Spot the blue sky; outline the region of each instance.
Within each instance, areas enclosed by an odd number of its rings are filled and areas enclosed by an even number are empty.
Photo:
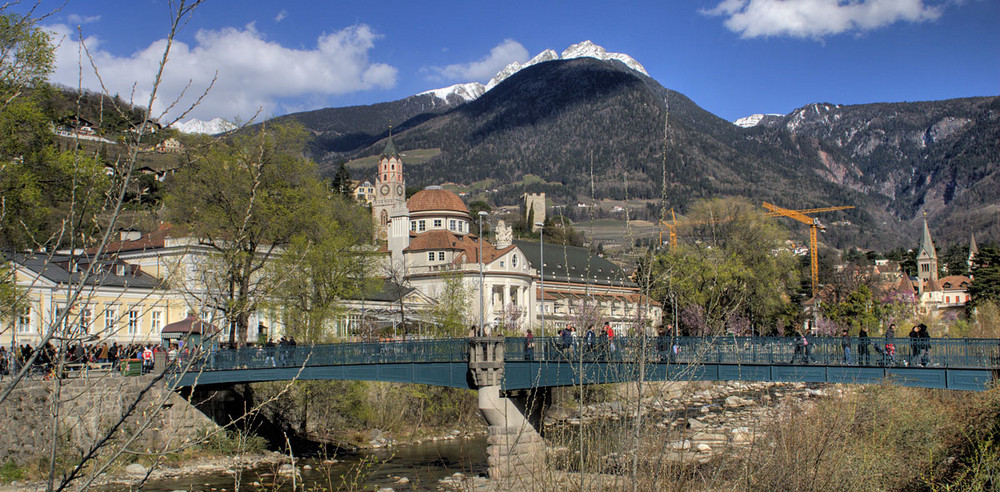
[[[159,111],[191,84],[182,101],[186,104],[218,74],[213,91],[187,116],[247,119],[259,110],[265,116],[312,109],[389,101],[460,82],[485,81],[510,61],[523,61],[548,48],[560,52],[572,44],[588,39],[612,52],[629,53],[662,85],[683,93],[709,111],[729,120],[754,113],[785,113],[814,101],[844,104],[925,100],[1000,94],[1000,2],[993,0],[715,0],[620,2],[398,2],[234,1],[210,0],[199,6],[179,34],[164,75]],[[76,87],[79,76],[79,28],[109,90],[127,97],[135,90],[137,102],[145,102],[169,25],[170,4],[166,0],[72,1],[42,21],[60,43],[53,81]],[[99,84],[88,66],[83,85],[96,90]],[[179,117],[183,103],[169,110],[168,117]],[[37,12],[62,5],[42,3]]]

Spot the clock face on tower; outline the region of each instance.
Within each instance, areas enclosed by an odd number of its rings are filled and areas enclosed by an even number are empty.
[[[390,189],[389,185],[385,184],[383,184],[380,188],[380,193],[383,195],[388,195],[390,190]]]
[[[400,196],[402,196],[404,192],[403,187],[401,184],[397,184],[396,187],[396,194]]]

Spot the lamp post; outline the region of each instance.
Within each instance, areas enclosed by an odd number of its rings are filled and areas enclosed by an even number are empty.
[[[544,224],[540,222],[535,222],[534,225],[538,228],[540,236],[540,281],[541,301],[540,305],[541,313],[541,319],[540,336],[545,337],[544,326],[545,317],[544,306],[545,302],[544,297],[544,236],[543,232]]]
[[[479,236],[478,240],[479,252],[478,256],[479,264],[479,302],[480,320],[479,327],[480,335],[485,335],[484,318],[484,283],[482,247],[483,241],[483,219],[489,214],[485,211],[478,211],[479,229]]]

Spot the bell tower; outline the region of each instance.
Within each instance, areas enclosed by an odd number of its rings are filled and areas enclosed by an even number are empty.
[[[936,282],[938,279],[938,265],[936,251],[933,241],[932,241],[925,214],[922,239],[916,260],[918,271],[918,277],[922,284],[932,280]]]
[[[375,235],[378,240],[387,240],[392,218],[406,212],[405,181],[403,174],[403,165],[398,151],[393,141],[390,127],[389,134],[386,145],[380,156],[375,185],[375,193],[372,208]]]

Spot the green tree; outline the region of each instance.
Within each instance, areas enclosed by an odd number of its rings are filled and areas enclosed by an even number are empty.
[[[431,316],[435,324],[435,335],[450,337],[460,337],[466,335],[469,321],[468,317],[470,309],[470,297],[473,291],[464,284],[462,276],[456,273],[448,273],[443,275],[444,285],[435,305],[431,309]]]
[[[277,280],[265,274],[265,268],[273,258],[297,239],[318,227],[324,215],[321,211],[326,204],[327,192],[319,177],[315,163],[302,157],[305,134],[301,127],[288,124],[265,125],[253,132],[236,135],[208,147],[176,176],[165,199],[168,218],[176,224],[186,225],[194,236],[213,251],[218,275],[205,286],[210,307],[222,311],[235,328],[230,335],[230,343],[246,344],[249,318],[274,291]]]
[[[974,309],[978,306],[988,301],[1000,305],[1000,249],[993,247],[982,247],[974,260],[974,267],[972,271],[973,279],[969,287],[970,301],[968,305],[970,309]]]
[[[699,201],[693,204],[688,215],[693,220],[707,222],[693,231],[682,231],[684,236],[701,238],[656,254],[652,260],[649,290],[654,298],[666,306],[672,294],[676,296],[682,324],[689,333],[716,334],[730,331],[741,335],[771,331],[777,320],[786,313],[790,296],[799,288],[799,275],[796,258],[782,247],[786,233],[774,222],[746,200],[728,198]]]
[[[268,275],[282,279],[273,297],[276,302],[274,307],[283,311],[288,332],[300,340],[312,342],[332,341],[331,321],[344,312],[341,303],[344,299],[372,292],[382,284],[377,277],[377,259],[367,239],[371,237],[370,213],[349,199],[336,194],[329,198],[320,210],[316,227],[295,236],[283,254],[274,262]]]
[[[36,25],[30,17],[9,12],[3,12],[0,7],[0,110],[5,110],[8,104],[17,98],[26,90],[45,83],[54,66],[54,53],[48,33]]]
[[[344,162],[341,162],[336,173],[332,179],[331,184],[331,190],[336,193],[346,197],[351,197],[353,192],[350,174]]]

